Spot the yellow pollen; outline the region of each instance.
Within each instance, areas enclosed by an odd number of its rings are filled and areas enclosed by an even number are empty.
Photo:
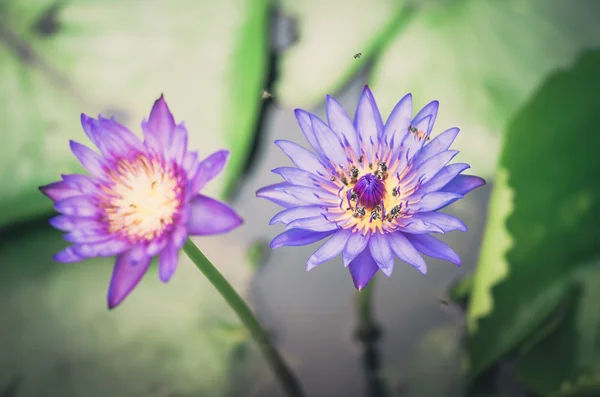
[[[328,213],[328,219],[336,221],[341,226],[362,234],[378,232],[382,233],[396,228],[397,221],[412,216],[406,213],[407,205],[411,204],[406,199],[418,189],[418,184],[414,183],[414,176],[409,175],[411,166],[399,169],[399,162],[395,161],[390,162],[390,153],[386,153],[381,161],[373,157],[370,162],[362,156],[358,158],[352,153],[347,153],[351,163],[343,169],[338,169],[337,174],[334,180],[340,189],[337,193],[341,200],[341,208],[336,208]],[[352,190],[360,178],[367,174],[373,174],[384,183],[386,193],[381,204],[372,209],[359,209],[360,204],[357,197],[352,197]]]
[[[114,184],[104,189],[106,200],[103,204],[104,210],[104,219],[107,223],[109,233],[119,233],[134,241],[149,241],[159,236],[171,227],[182,203],[182,192],[181,185],[175,170],[169,167],[165,167],[160,161],[154,161],[142,155],[132,161],[121,159],[113,171],[108,175]]]

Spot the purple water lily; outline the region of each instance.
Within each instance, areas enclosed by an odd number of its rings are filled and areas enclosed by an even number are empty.
[[[148,120],[142,123],[144,138],[143,142],[129,130],[114,120],[98,116],[97,120],[81,114],[81,123],[86,134],[99,150],[100,154],[77,142],[70,141],[71,150],[90,175],[72,174],[62,176],[62,180],[39,188],[43,193],[55,202],[54,207],[60,214],[49,221],[56,228],[66,232],[65,239],[73,244],[55,255],[54,259],[60,262],[77,262],[87,258],[117,256],[108,293],[108,306],[113,309],[133,290],[147,270],[153,257],[158,255],[159,277],[165,283],[172,277],[178,264],[178,254],[189,235],[210,235],[228,232],[243,223],[241,217],[228,205],[198,193],[201,189],[223,169],[230,152],[222,149],[199,162],[197,152],[187,151],[188,133],[183,123],[177,125],[162,95],[154,104]]]
[[[256,194],[286,208],[274,216],[270,223],[283,223],[287,228],[271,242],[271,248],[306,245],[330,237],[308,260],[306,266],[309,270],[342,254],[343,264],[349,268],[355,287],[360,290],[366,286],[378,270],[390,277],[396,256],[426,274],[427,266],[421,254],[445,260],[460,265],[460,258],[449,246],[429,234],[456,230],[467,231],[465,224],[456,217],[436,211],[447,206],[486,182],[482,178],[460,174],[470,167],[464,163],[448,164],[458,152],[448,149],[459,132],[459,128],[449,128],[430,141],[430,135],[438,112],[438,101],[430,102],[412,118],[412,97],[409,93],[399,101],[384,124],[374,98],[369,88],[365,87],[359,100],[353,123],[336,99],[327,96],[326,110],[328,123],[301,109],[295,111],[298,122],[306,138],[316,154],[290,141],[280,140],[275,142],[297,167],[283,167],[272,170],[286,181],[261,188]]]

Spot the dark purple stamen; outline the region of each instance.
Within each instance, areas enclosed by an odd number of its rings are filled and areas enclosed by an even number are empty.
[[[353,191],[357,194],[358,202],[367,209],[372,209],[377,205],[381,203],[385,197],[386,192],[384,182],[381,180],[377,179],[375,175],[370,173],[362,176],[357,182],[353,188]]]

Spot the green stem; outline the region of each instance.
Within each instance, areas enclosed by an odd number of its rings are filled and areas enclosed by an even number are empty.
[[[362,291],[357,292],[356,302],[357,306],[358,324],[358,337],[361,339],[372,339],[378,332],[378,328],[374,319],[372,304],[372,292],[374,288],[375,279],[374,277]]]
[[[242,322],[247,328],[258,345],[263,354],[275,373],[286,393],[291,397],[302,397],[303,393],[299,383],[278,352],[270,342],[267,334],[249,307],[238,293],[234,289],[231,285],[189,238],[184,245],[183,250],[210,282],[221,294],[238,316]]]

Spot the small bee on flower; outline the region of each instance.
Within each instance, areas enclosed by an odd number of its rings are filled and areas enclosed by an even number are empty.
[[[328,123],[301,109],[295,111],[298,122],[314,153],[290,141],[280,140],[275,142],[290,158],[296,167],[283,167],[272,170],[286,181],[261,188],[256,194],[286,208],[273,217],[270,224],[283,223],[286,229],[271,242],[271,248],[307,245],[323,239],[329,238],[308,260],[305,268],[309,270],[342,254],[343,264],[349,268],[355,287],[360,290],[366,286],[378,270],[390,277],[396,256],[425,274],[427,267],[421,254],[461,264],[459,256],[448,246],[431,235],[456,230],[467,231],[465,224],[456,217],[436,211],[449,205],[486,182],[479,177],[460,174],[470,166],[463,163],[448,164],[458,152],[449,148],[458,133],[459,128],[451,128],[430,139],[438,109],[438,101],[431,102],[412,117],[412,97],[409,93],[399,101],[384,124],[374,98],[369,88],[365,87],[359,100],[354,121],[350,119],[339,103],[328,95],[326,110]]]
[[[189,235],[210,235],[228,232],[241,224],[242,220],[236,212],[226,204],[198,193],[204,186],[223,170],[229,154],[228,150],[221,150],[200,161],[197,151],[188,151],[188,134],[184,123],[177,125],[162,95],[154,104],[148,120],[142,123],[144,138],[143,142],[129,130],[114,120],[100,116],[96,119],[81,114],[81,123],[86,134],[99,150],[100,154],[79,143],[71,141],[69,147],[90,175],[71,174],[62,176],[62,180],[40,187],[41,192],[54,201],[54,207],[60,214],[49,221],[55,228],[67,232],[64,237],[71,245],[55,255],[53,259],[64,263],[81,261],[87,258],[117,256],[108,293],[108,307],[113,308],[123,301],[143,277],[153,257],[158,255],[159,277],[164,282],[170,281],[178,264],[178,254]]]

